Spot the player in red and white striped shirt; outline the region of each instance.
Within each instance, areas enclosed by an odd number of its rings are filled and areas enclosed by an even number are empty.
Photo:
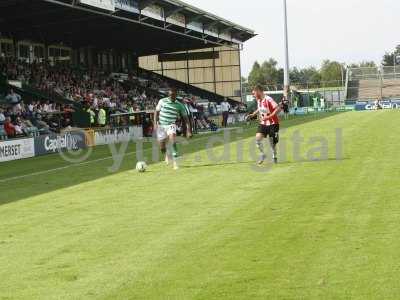
[[[248,118],[253,118],[259,115],[259,119],[260,123],[257,132],[256,137],[256,141],[257,147],[260,152],[260,159],[258,163],[260,166],[265,161],[266,157],[263,144],[263,139],[269,137],[270,144],[274,163],[278,163],[277,152],[277,145],[279,141],[279,120],[278,115],[281,109],[279,105],[270,97],[265,95],[262,86],[256,86],[253,91],[253,94],[257,100],[258,108],[255,112],[249,115]]]

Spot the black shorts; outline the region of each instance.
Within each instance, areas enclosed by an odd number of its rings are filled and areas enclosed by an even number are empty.
[[[272,138],[273,138],[275,144],[277,144],[279,141],[279,131],[280,127],[279,124],[268,125],[264,125],[260,124],[258,128],[257,133],[259,133],[263,134],[265,138],[268,136]]]
[[[284,107],[283,105],[283,109],[284,113],[289,113],[289,108],[286,104]]]

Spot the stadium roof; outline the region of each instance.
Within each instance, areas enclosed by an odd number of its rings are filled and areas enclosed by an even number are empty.
[[[174,5],[174,6],[178,8],[182,8],[184,12],[191,13],[202,17],[206,26],[212,22],[216,21],[219,24],[226,29],[232,28],[242,32],[242,37],[248,34],[247,38],[251,38],[255,35],[254,31],[248,28],[239,25],[215,15],[207,12],[196,7],[179,0],[160,0],[160,2],[170,3]],[[246,40],[244,39],[241,41],[243,42]]]
[[[253,31],[178,0],[14,0],[0,0],[0,36],[11,36],[18,39],[29,39],[49,44],[62,42],[76,47],[93,46],[106,49],[117,49],[134,50],[138,56],[212,47],[221,45],[237,47],[256,35]]]

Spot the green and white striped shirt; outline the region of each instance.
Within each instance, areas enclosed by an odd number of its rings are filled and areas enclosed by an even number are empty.
[[[159,113],[159,125],[166,126],[170,125],[175,124],[180,117],[184,117],[187,116],[187,112],[183,104],[178,101],[179,100],[173,101],[168,97],[160,100],[156,108],[156,109]]]

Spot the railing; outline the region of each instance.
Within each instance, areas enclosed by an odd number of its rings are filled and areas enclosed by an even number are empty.
[[[344,89],[343,82],[340,80],[332,80],[334,81],[312,82],[313,81],[305,82],[291,82],[290,86],[291,90],[296,91],[302,91],[315,90],[319,91],[328,90],[340,90]],[[284,88],[284,84],[278,84],[272,85],[268,84],[263,86],[266,92],[283,92]],[[251,94],[253,86],[248,86],[243,88],[244,94]]]
[[[181,90],[194,95],[210,101],[211,102],[218,102],[222,101],[226,98],[225,97],[221,95],[215,93],[195,86],[190,84],[185,83],[169,77],[163,76],[157,73],[141,68],[139,68],[139,76],[143,74],[150,76],[153,78],[157,78],[161,79]],[[232,99],[227,99],[230,100],[235,101]]]
[[[350,81],[361,80],[365,80],[388,79],[400,79],[400,65],[398,66],[388,66],[374,67],[354,68],[350,68],[348,69],[349,75],[349,79]]]
[[[382,98],[388,98],[400,96],[400,66],[383,66],[379,67],[353,68],[348,69],[348,85],[346,89],[347,94],[346,100],[368,100]]]
[[[68,99],[62,95],[61,95],[50,89],[48,90],[40,90],[30,85],[24,83],[22,87],[22,90],[42,99],[44,99],[52,101],[63,104],[67,104],[72,105],[77,108],[82,108],[81,104],[75,101]]]
[[[380,78],[380,71],[378,67],[364,67],[362,68],[349,68],[349,79],[350,81],[361,80],[370,80],[375,79],[375,80]]]
[[[400,79],[400,66],[391,66],[389,67],[385,66],[387,67],[382,67],[382,78],[385,79]]]

